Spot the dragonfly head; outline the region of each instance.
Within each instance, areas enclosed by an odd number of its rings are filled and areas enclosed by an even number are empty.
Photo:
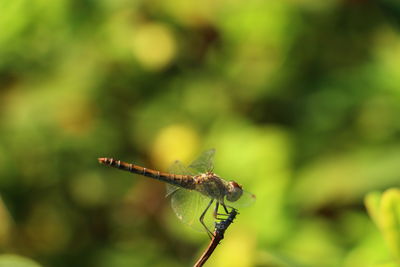
[[[241,197],[243,193],[242,186],[237,183],[233,181],[229,181],[229,187],[228,192],[226,196],[226,199],[231,202],[235,202],[236,201]]]

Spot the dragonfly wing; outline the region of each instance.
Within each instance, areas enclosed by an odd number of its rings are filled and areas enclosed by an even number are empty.
[[[231,202],[226,199],[225,198],[225,203],[229,206],[237,209],[240,208],[247,207],[251,205],[255,202],[256,198],[257,197],[253,194],[249,192],[245,191],[244,190],[242,195],[237,201]]]
[[[168,168],[168,172],[174,174],[194,175],[196,175],[192,170],[185,166],[184,165],[181,161],[177,160]]]
[[[172,196],[175,192],[176,191],[182,188],[173,185],[167,184],[166,185],[166,197],[168,197]]]
[[[193,175],[195,175],[192,170],[191,170],[185,166],[184,165],[181,161],[177,160],[168,168],[168,172],[174,174]],[[166,197],[169,197],[177,190],[181,188],[173,185],[167,184],[166,185]]]
[[[203,195],[196,191],[176,187],[171,189],[175,191],[170,193],[171,200],[171,204],[172,208],[179,219],[185,224],[189,226],[198,231],[205,231],[204,227],[199,220],[200,216],[204,211],[211,200],[207,197]],[[214,220],[212,215],[214,206],[211,206],[207,212],[204,218],[204,222],[210,230],[214,230]]]
[[[205,173],[212,170],[213,168],[213,161],[216,150],[215,149],[211,149],[204,152],[195,160],[189,165],[189,168],[193,169],[198,172],[201,173]]]
[[[199,220],[201,215],[207,207],[211,199],[194,190],[189,190],[171,185],[167,185],[167,197],[171,197],[171,206],[178,218],[184,223],[199,231],[205,231],[204,227]],[[194,161],[189,167],[185,167],[180,161],[175,161],[173,165],[169,168],[169,172],[175,174],[196,175],[198,172],[203,173],[212,169],[212,162],[215,151],[214,149],[202,153],[199,158]],[[211,206],[203,220],[206,225],[210,230],[214,230],[214,225],[213,210],[215,206]]]

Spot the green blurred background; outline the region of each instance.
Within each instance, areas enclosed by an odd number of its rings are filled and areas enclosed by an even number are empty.
[[[1,0],[0,6],[0,245],[2,266],[85,266],[108,267],[154,266],[191,266],[209,242],[206,235],[187,229],[173,214],[161,183],[99,165],[97,157],[113,157],[164,171],[176,158],[188,163],[204,150],[216,147],[215,172],[228,179],[235,179],[258,197],[251,207],[241,210],[236,221],[227,231],[226,237],[209,260],[208,266],[346,266],[389,266],[393,257],[378,229],[368,215],[363,203],[366,194],[398,185],[400,178],[400,4],[395,0],[283,0],[211,0],[199,1],[177,0],[69,0]]]

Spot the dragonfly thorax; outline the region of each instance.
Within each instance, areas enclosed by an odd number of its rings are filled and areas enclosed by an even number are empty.
[[[196,189],[201,193],[213,199],[217,199],[223,203],[225,198],[231,202],[237,201],[241,197],[243,193],[242,187],[234,181],[226,181],[214,173],[210,172],[201,174],[195,177]]]
[[[218,175],[212,172],[207,172],[194,177],[196,190],[206,196],[212,199],[215,199],[222,202],[227,194],[228,194],[228,189],[229,185],[228,182],[219,177]]]

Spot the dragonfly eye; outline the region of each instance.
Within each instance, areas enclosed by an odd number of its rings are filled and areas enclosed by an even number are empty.
[[[227,195],[226,198],[228,201],[232,202],[236,201],[242,196],[243,192],[241,185],[233,181],[230,181],[229,184],[229,190]]]

